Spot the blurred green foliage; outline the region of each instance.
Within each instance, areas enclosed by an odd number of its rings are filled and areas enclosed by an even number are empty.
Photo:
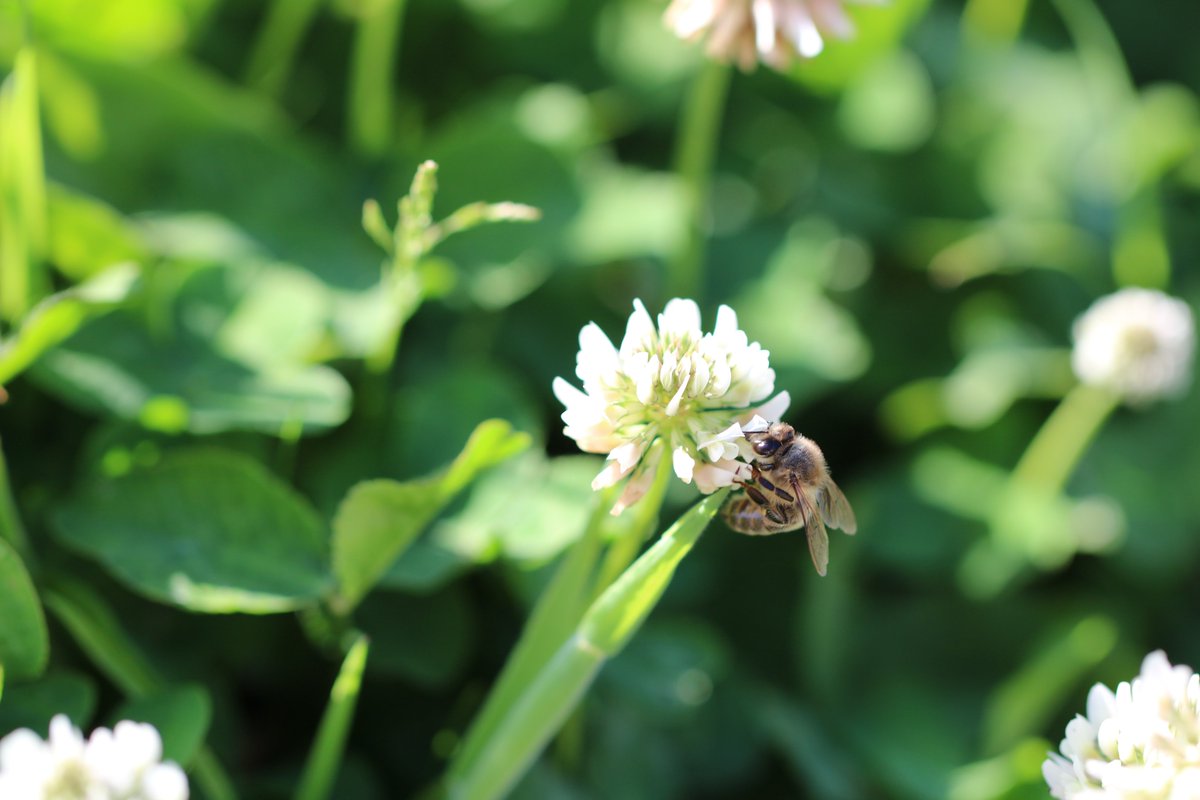
[[[300,778],[352,625],[372,638],[359,707],[333,796],[347,800],[417,796],[440,777],[563,552],[588,528],[598,461],[563,438],[550,380],[572,374],[579,328],[591,319],[618,338],[634,296],[655,310],[667,299],[667,264],[690,244],[689,187],[672,168],[681,112],[702,52],[669,36],[655,0],[443,0],[0,2],[0,377],[12,398],[0,414],[11,500],[0,498],[0,733],[65,713],[84,726],[131,716],[160,725],[170,754],[191,766],[196,797],[220,796],[219,762],[244,798],[288,797]],[[821,444],[859,517],[859,536],[835,541],[829,577],[815,577],[800,537],[739,538],[715,523],[684,563],[645,629],[603,670],[581,710],[513,794],[521,798],[811,797],[982,800],[1046,797],[1039,764],[1095,682],[1128,679],[1146,651],[1162,646],[1176,663],[1200,664],[1193,617],[1200,555],[1200,392],[1142,410],[1116,409],[1050,492],[1019,492],[1013,470],[1074,382],[1069,363],[1070,323],[1095,298],[1125,284],[1153,286],[1200,304],[1200,74],[1193,9],[1105,0],[901,0],[853,9],[862,36],[784,74],[732,74],[713,161],[696,300],[732,305],[794,399],[787,419]],[[474,227],[400,264],[392,211],[427,158],[440,166],[430,225],[470,203],[515,201],[540,208],[541,222]],[[665,521],[694,499],[690,489],[670,487]]]

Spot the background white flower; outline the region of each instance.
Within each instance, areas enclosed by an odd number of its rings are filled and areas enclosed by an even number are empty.
[[[675,299],[668,302],[656,325],[640,301],[636,300],[619,351],[598,326],[591,322],[581,330],[576,372],[584,391],[557,377],[552,388],[564,407],[565,432],[583,451],[608,454],[608,463],[593,482],[593,489],[604,488],[633,473],[612,513],[618,513],[643,495],[651,485],[661,450],[646,464],[642,459],[658,439],[672,450],[672,463],[678,476],[707,494],[749,475],[748,466],[740,457],[744,431],[756,413],[771,420],[780,419],[789,402],[786,391],[760,407],[753,406],[773,392],[775,375],[769,364],[769,354],[740,331],[734,310],[721,305],[713,333],[702,333],[699,307],[691,300]]]
[[[1081,381],[1110,389],[1132,403],[1141,403],[1182,393],[1189,386],[1195,345],[1195,332],[1192,312],[1184,302],[1156,291],[1138,288],[1127,288],[1097,300],[1074,324],[1075,344],[1072,357],[1074,371]]]
[[[1060,753],[1051,753],[1042,768],[1052,795],[1061,800],[1191,800],[1200,796],[1200,677],[1186,666],[1172,666],[1163,652],[1157,650],[1146,657],[1137,679],[1119,684],[1115,693],[1099,683],[1089,692],[1086,717],[1078,716],[1068,724]]]
[[[189,792],[185,774],[175,763],[162,761],[162,743],[158,731],[150,724],[121,721],[112,729],[97,728],[86,742],[66,716],[58,715],[51,721],[49,735],[45,741],[29,729],[18,729],[0,741],[0,798],[7,800],[187,800]]]
[[[777,69],[785,69],[796,57],[811,58],[823,51],[826,37],[849,38],[855,30],[843,7],[846,2],[879,2],[879,0],[673,0],[665,13],[664,21],[678,37],[690,41],[707,35],[706,53],[712,58],[727,62],[736,62],[741,69],[748,71],[760,60]]]

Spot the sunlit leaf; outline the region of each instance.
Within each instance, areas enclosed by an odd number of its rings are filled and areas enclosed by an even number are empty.
[[[55,531],[63,542],[97,560],[129,586],[153,598],[204,613],[276,613],[306,606],[316,601],[329,585],[324,525],[305,501],[257,463],[235,453],[210,448],[172,451],[155,466],[113,479],[93,481],[52,516]]]
[[[44,354],[31,373],[40,384],[80,408],[140,422],[150,428],[172,432],[212,433],[227,430],[253,430],[276,435],[286,425],[299,425],[309,432],[339,425],[349,414],[350,390],[342,376],[328,367],[288,365],[263,371],[214,351],[211,343],[184,333],[160,341],[141,320],[128,313],[116,312],[90,322],[65,341]]]
[[[127,298],[136,286],[138,271],[133,265],[125,264],[109,269],[87,282],[48,297],[31,310],[15,333],[0,345],[0,382],[7,382],[26,369],[48,350],[73,335],[89,318],[110,310]]]
[[[334,519],[332,547],[334,571],[343,601],[352,606],[358,602],[421,531],[479,472],[510,457],[528,446],[529,435],[513,432],[507,421],[491,420],[480,425],[457,458],[445,469],[427,478],[404,482],[383,479],[361,482],[343,500]]]
[[[49,226],[49,258],[58,270],[74,281],[83,281],[116,264],[127,262],[140,263],[146,258],[147,250],[133,226],[111,207],[93,198],[57,185],[51,185],[48,204]]]

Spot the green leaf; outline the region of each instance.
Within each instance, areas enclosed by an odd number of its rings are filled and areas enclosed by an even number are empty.
[[[115,312],[87,324],[62,344],[45,353],[30,374],[43,386],[78,407],[134,421],[156,430],[208,434],[229,430],[247,430],[276,434],[285,426],[301,423],[306,431],[323,430],[343,423],[350,411],[350,389],[343,376],[328,367],[285,364],[274,368],[259,368],[218,352],[210,341],[183,331],[172,337],[157,337],[132,313]]]
[[[595,496],[589,484],[600,468],[600,460],[590,456],[567,456],[549,459],[539,451],[526,453],[503,469],[484,475],[476,482],[461,509],[436,521],[429,532],[392,565],[383,579],[388,586],[418,591],[436,586],[469,567],[504,557],[525,567],[546,563],[580,537]],[[520,503],[511,502],[516,495],[523,497]]]
[[[513,432],[511,425],[503,420],[488,420],[479,425],[460,454],[449,467],[431,476],[403,483],[385,479],[366,481],[355,486],[343,500],[334,519],[332,547],[333,571],[337,578],[342,601],[352,607],[370,590],[393,562],[412,542],[421,531],[479,472],[516,454],[528,446],[530,438],[527,434]]]
[[[33,677],[41,673],[45,667],[49,649],[47,629],[41,605],[29,574],[17,552],[4,540],[0,540],[0,662],[9,678]]]
[[[122,264],[105,271],[87,282],[45,298],[26,315],[16,333],[0,346],[0,383],[7,382],[30,366],[49,349],[70,337],[91,317],[110,310],[127,298],[137,283],[138,269],[131,264]]]
[[[233,452],[199,448],[172,452],[153,468],[90,484],[53,515],[52,523],[61,541],[99,561],[119,579],[152,598],[204,613],[278,613],[313,604],[328,586],[324,525],[306,501],[257,463]]]
[[[43,732],[47,730],[51,719],[57,714],[65,714],[76,726],[83,727],[90,721],[96,705],[97,693],[94,682],[86,676],[72,672],[56,672],[48,674],[34,682],[12,685],[8,687],[0,704],[0,733],[18,728],[25,728]]]
[[[121,705],[111,716],[112,725],[122,720],[150,723],[159,731],[163,741],[163,758],[184,765],[189,763],[203,744],[212,716],[212,704],[208,694],[201,686],[185,685],[132,700]]]
[[[55,267],[66,276],[76,281],[86,280],[114,265],[127,262],[142,263],[148,254],[135,229],[121,217],[117,211],[100,201],[58,185],[51,185],[48,208],[49,224],[49,256]]]

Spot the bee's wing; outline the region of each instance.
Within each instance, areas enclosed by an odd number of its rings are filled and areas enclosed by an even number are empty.
[[[829,542],[827,532],[820,515],[810,505],[806,510],[807,517],[806,528],[807,542],[814,565],[819,575],[823,576],[826,574],[829,558]]]
[[[855,515],[844,494],[831,479],[826,481],[823,490],[817,493],[816,504],[824,521],[828,526],[840,529],[847,534],[852,535],[857,532],[857,524]]]

